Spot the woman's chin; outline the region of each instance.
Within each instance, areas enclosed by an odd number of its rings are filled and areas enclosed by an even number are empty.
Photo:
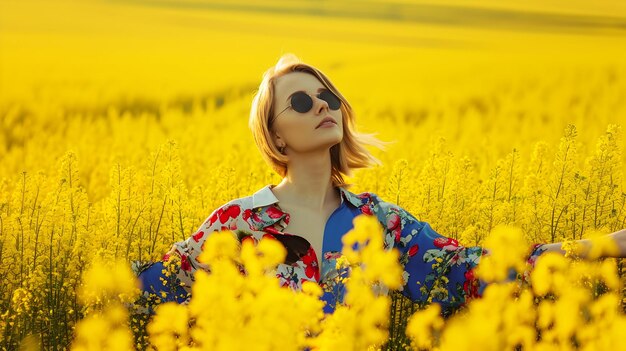
[[[292,145],[292,150],[298,153],[314,153],[318,151],[326,151],[330,150],[334,146],[340,144],[342,140],[342,136],[330,136],[330,135],[324,138],[318,138],[314,144],[310,144],[306,146],[303,145],[299,147]]]
[[[328,149],[332,148],[332,147],[340,144],[342,140],[342,138],[335,138],[329,141],[329,142],[325,144],[325,147]]]

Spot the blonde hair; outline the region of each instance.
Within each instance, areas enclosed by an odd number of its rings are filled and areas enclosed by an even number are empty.
[[[341,109],[343,121],[343,137],[340,143],[331,147],[331,175],[334,186],[348,186],[344,181],[344,175],[350,176],[353,169],[369,167],[381,163],[364,146],[369,145],[383,149],[385,144],[372,135],[360,133],[355,130],[354,113],[349,103],[324,74],[316,68],[302,62],[294,54],[285,54],[279,60],[275,66],[268,69],[264,74],[258,90],[253,99],[250,113],[249,126],[252,132],[256,144],[267,163],[282,177],[286,177],[288,157],[280,152],[272,139],[270,122],[274,117],[275,112],[273,105],[276,79],[290,72],[303,72],[315,76],[321,83],[341,100]]]

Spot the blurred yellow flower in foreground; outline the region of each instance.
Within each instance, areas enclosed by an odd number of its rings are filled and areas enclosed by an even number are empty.
[[[528,245],[520,229],[515,227],[502,225],[493,229],[485,241],[484,246],[488,251],[487,255],[481,258],[481,261],[477,269],[477,273],[480,278],[489,282],[496,282],[503,281],[510,277],[511,268],[520,273],[526,269],[526,264],[525,260],[528,255]]]
[[[105,304],[112,300],[123,302],[131,302],[135,300],[139,292],[139,285],[138,281],[126,262],[118,261],[111,264],[99,259],[93,261],[91,268],[86,271],[82,278],[82,284],[79,290],[78,296],[81,303],[85,305],[96,305]]]

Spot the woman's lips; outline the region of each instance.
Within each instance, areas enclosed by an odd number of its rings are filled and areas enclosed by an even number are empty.
[[[336,121],[333,118],[329,117],[325,117],[316,128],[325,127],[336,125],[337,125]]]

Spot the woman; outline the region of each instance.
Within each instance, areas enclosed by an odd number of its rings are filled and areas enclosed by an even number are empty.
[[[257,240],[269,236],[281,241],[288,250],[286,261],[277,268],[277,276],[282,285],[298,290],[304,281],[315,281],[324,289],[325,312],[332,312],[343,295],[343,288],[336,278],[341,273],[337,272],[335,262],[341,250],[341,236],[352,228],[352,221],[355,216],[363,214],[376,216],[384,228],[385,246],[401,251],[400,261],[405,269],[403,293],[416,302],[427,302],[434,281],[443,276],[448,278],[447,291],[438,290],[432,300],[441,303],[444,310],[450,311],[479,294],[484,285],[475,278],[473,271],[484,252],[480,247],[461,247],[456,240],[440,236],[426,223],[418,220],[400,207],[384,201],[372,193],[354,194],[347,190],[343,177],[353,169],[366,167],[379,162],[365,149],[364,145],[380,146],[380,142],[368,135],[360,134],[354,130],[354,116],[350,105],[324,74],[314,67],[300,62],[292,55],[284,55],[275,66],[266,72],[252,104],[249,124],[256,143],[264,158],[283,179],[278,185],[267,185],[250,196],[233,200],[215,210],[191,237],[174,245],[163,259],[177,254],[182,262],[176,276],[184,287],[169,288],[160,282],[162,264],[154,264],[140,274],[145,291],[165,296],[166,301],[183,301],[188,298],[195,270],[207,268],[196,260],[207,237],[213,231],[230,230],[236,232],[240,240]],[[528,257],[531,262],[542,252],[553,251],[562,252],[559,243],[535,246]],[[619,257],[626,256],[626,231],[613,233],[619,248]]]

